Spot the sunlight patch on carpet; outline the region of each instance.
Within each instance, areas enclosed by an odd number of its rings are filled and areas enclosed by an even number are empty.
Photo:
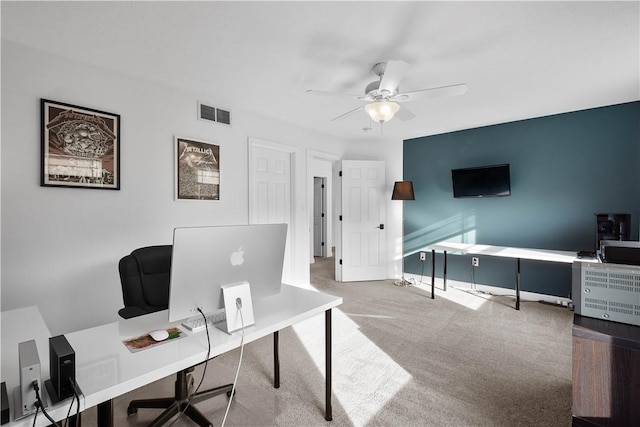
[[[380,315],[364,314],[346,313],[350,318],[357,317],[366,318],[385,319],[394,319],[394,317],[392,316]]]
[[[333,338],[332,367],[333,396],[343,408],[354,425],[366,425],[413,377],[399,365],[364,334],[360,330],[357,324],[339,309],[335,308],[332,311],[332,334]],[[318,369],[324,375],[325,371],[324,322],[324,314],[293,325],[293,328]]]
[[[447,281],[448,284],[446,292],[441,289],[436,288],[436,298],[443,298],[472,310],[478,310],[483,304],[487,302],[487,299],[479,297],[463,290],[457,289],[452,286],[455,283],[450,283]],[[431,285],[424,282],[414,285],[414,286],[430,294],[431,290]]]

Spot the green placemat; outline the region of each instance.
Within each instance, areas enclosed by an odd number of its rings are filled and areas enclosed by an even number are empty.
[[[162,341],[155,341],[149,334],[149,333],[141,335],[137,337],[128,339],[123,341],[123,344],[133,353],[137,352],[153,347],[157,346],[180,339],[187,336],[182,330],[177,327],[174,327],[166,329],[169,335],[168,338]]]

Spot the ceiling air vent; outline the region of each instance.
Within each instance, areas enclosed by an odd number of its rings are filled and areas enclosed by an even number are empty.
[[[231,124],[231,115],[230,111],[218,108],[213,106],[198,102],[198,119],[206,121],[215,122],[225,125],[230,126]]]

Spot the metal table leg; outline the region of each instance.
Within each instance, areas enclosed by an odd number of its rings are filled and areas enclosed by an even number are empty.
[[[520,310],[520,262],[521,262],[520,258],[517,258],[516,275],[516,310]]]
[[[275,331],[273,334],[274,344],[274,388],[280,388],[280,374],[279,351],[279,331]]]
[[[431,284],[431,298],[434,299],[435,297],[435,250],[432,250],[432,258],[431,273],[432,277]]]
[[[447,251],[444,251],[443,270],[443,290],[446,291],[447,289],[447,284],[446,280],[447,276]]]
[[[110,399],[97,405],[97,423],[98,427],[113,427],[113,400]]]
[[[332,375],[332,363],[331,359],[332,351],[331,310],[331,309],[325,310],[325,361],[326,365],[325,369],[326,373],[326,383],[325,388],[326,396],[326,400],[325,421],[332,421],[332,406],[331,402],[332,396],[332,387],[331,383]]]

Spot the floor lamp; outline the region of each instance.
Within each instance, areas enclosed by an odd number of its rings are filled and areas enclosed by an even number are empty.
[[[392,196],[392,200],[399,200],[403,201],[408,200],[415,200],[415,199],[412,181],[396,181],[394,185]],[[404,275],[404,211],[403,209],[402,220],[402,236],[401,234],[402,242],[402,279],[394,282],[398,286],[408,286],[412,285],[412,282],[405,280]]]

